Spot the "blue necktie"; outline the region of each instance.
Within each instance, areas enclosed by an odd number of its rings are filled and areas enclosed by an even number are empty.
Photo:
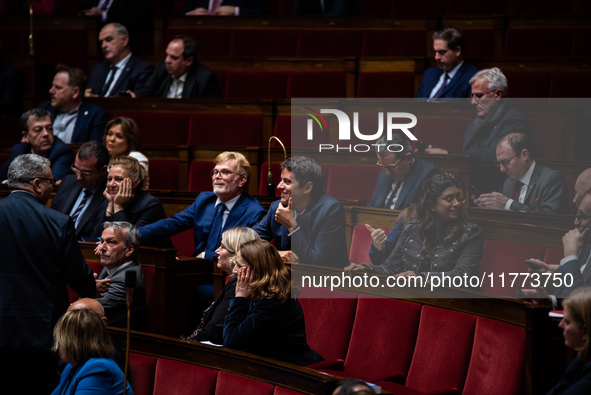
[[[217,207],[215,217],[211,229],[208,241],[205,245],[214,246],[218,247],[221,241],[223,219],[223,215],[226,209],[226,204],[220,203]],[[215,249],[214,247],[212,251],[207,251],[206,247],[205,259],[211,259],[213,252]],[[214,245],[210,243],[215,242]]]

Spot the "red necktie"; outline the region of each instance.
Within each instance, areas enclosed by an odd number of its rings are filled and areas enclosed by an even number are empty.
[[[518,181],[515,182],[515,187],[513,195],[513,200],[517,202],[519,202],[519,198],[521,193],[521,189],[524,184],[522,182]]]

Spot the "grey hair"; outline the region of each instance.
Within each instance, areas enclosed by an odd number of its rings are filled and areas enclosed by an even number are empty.
[[[472,84],[478,80],[485,80],[489,85],[489,90],[494,90],[501,89],[503,96],[506,96],[508,92],[508,85],[507,78],[499,68],[493,68],[481,70],[474,75],[470,80],[469,83]]]
[[[122,221],[116,221],[112,222],[106,221],[103,224],[103,229],[111,228],[115,231],[121,232],[125,229],[124,236],[125,247],[135,246],[135,249],[131,258],[135,260],[139,251],[141,243],[141,236],[136,226],[128,222]]]
[[[13,160],[9,167],[7,178],[8,178],[8,187],[11,189],[16,189],[20,186],[30,185],[35,178],[50,178],[51,172],[47,170],[51,163],[47,158],[34,154],[22,154]]]
[[[122,37],[123,36],[129,36],[129,33],[127,29],[124,25],[114,22],[116,23],[112,23],[112,24],[118,35],[118,36]]]

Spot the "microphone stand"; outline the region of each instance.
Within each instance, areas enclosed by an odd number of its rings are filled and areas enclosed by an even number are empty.
[[[281,146],[283,150],[284,156],[284,160],[287,158],[286,153],[286,149],[284,145],[280,139],[275,136],[270,136],[268,143],[268,159],[267,164],[268,162],[267,183],[267,196],[271,197],[275,197],[275,187],[272,174],[271,167],[271,143],[273,139],[277,140]]]
[[[127,309],[127,316],[126,339],[125,362],[124,378],[123,385],[123,395],[126,395],[126,391],[127,383],[129,358],[130,340],[130,332],[131,312],[131,308],[133,300],[135,287],[137,283],[136,273],[130,270],[125,272],[126,299]]]

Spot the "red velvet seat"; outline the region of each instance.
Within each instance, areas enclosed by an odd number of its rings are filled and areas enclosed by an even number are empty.
[[[184,34],[193,38],[197,44],[198,52],[198,57],[224,57],[229,56],[229,52],[231,39],[231,29],[205,29],[201,28],[195,29],[170,28],[166,30],[165,35],[164,45],[168,45],[175,35]]]
[[[150,184],[150,189],[173,190],[180,190],[179,179],[179,164],[178,160],[152,159],[149,162]]]
[[[287,89],[287,98],[342,98],[346,97],[346,76],[345,72],[290,72],[288,76]]]
[[[542,246],[531,245],[506,241],[492,240],[485,240],[482,260],[480,267],[480,273],[488,276],[492,273],[494,281],[491,287],[490,279],[484,281],[481,291],[487,294],[508,297],[516,297],[516,291],[511,285],[511,280],[515,277],[508,274],[511,273],[528,273],[528,267],[525,263],[525,260],[530,258],[543,259],[546,248]],[[525,278],[524,276],[517,276],[516,284],[521,284]],[[499,275],[504,274],[505,278],[504,285]]]
[[[267,196],[267,190],[268,162],[263,162],[260,166],[261,168],[259,180],[259,188],[258,193],[262,196]],[[273,181],[274,196],[279,197],[281,192],[276,188],[281,179],[280,163],[271,163],[271,169]]]
[[[373,241],[371,234],[365,227],[366,226],[356,225],[354,228],[352,237],[351,241],[351,245],[349,257],[349,261],[352,263],[364,264],[372,264],[369,255],[369,250]],[[387,234],[390,232],[391,228],[382,228]]]
[[[273,394],[276,395],[294,395],[301,394],[303,393],[299,392],[282,387],[278,386],[276,386],[274,391]]]
[[[181,113],[164,113],[142,112],[119,111],[114,114],[114,117],[128,117],[133,119],[138,126],[141,137],[142,145],[186,145],[187,137],[189,126],[189,115]]]
[[[509,28],[506,32],[504,56],[511,57],[518,57],[522,58],[527,57],[569,57],[571,53],[572,37],[572,32],[570,29],[528,28]]]
[[[365,57],[372,56],[393,56],[420,57],[426,55],[427,38],[427,34],[425,30],[393,29],[385,29],[383,30],[368,30],[363,33],[363,39],[361,52],[361,56]]]
[[[370,2],[362,1],[358,2],[361,15],[381,15],[379,16],[388,15],[392,15],[391,11],[393,4],[393,0],[373,0]]]
[[[447,15],[453,16],[460,15],[468,15],[472,16],[479,15],[484,15],[489,16],[495,14],[500,14],[504,13],[502,1],[476,2],[469,0],[452,0],[447,2]],[[464,29],[462,31],[466,37],[467,36]],[[468,56],[472,56],[472,52],[470,51]]]
[[[251,146],[260,146],[262,138],[263,119],[262,115],[250,114],[211,114],[199,113],[190,116],[190,121],[187,144],[190,146],[238,146],[242,147]]]
[[[477,317],[472,354],[464,389],[465,394],[516,395],[524,393],[524,373],[526,346],[526,334],[524,328],[498,321],[482,317]]]
[[[214,394],[219,383],[218,371],[198,366],[163,358],[159,358],[156,364],[155,378],[154,383],[154,395],[167,395],[171,394],[180,395],[190,395],[195,393],[195,389],[199,387],[199,392],[205,394]],[[219,392],[222,393],[232,393],[230,392]]]
[[[358,74],[357,97],[360,98],[410,98],[415,96],[414,87],[414,72],[362,72]]]
[[[190,165],[189,176],[188,190],[193,192],[212,191],[212,181],[210,173],[214,166],[212,162],[193,161]]]
[[[221,70],[213,70],[213,71],[217,78],[220,91],[221,92],[225,92],[226,82],[227,71]]]
[[[371,382],[391,379],[402,383],[409,369],[414,349],[422,305],[395,299],[359,297],[349,346],[343,372],[321,369],[327,373],[349,377],[355,377]]]
[[[472,120],[468,118],[419,117],[414,131],[415,136],[421,141],[428,145],[439,148],[461,150],[463,145],[464,135],[467,127]]]
[[[512,71],[508,71],[504,73],[507,78],[509,86],[509,97],[528,98],[548,98],[550,95],[551,72]]]
[[[346,29],[336,29],[332,30],[318,29],[299,30],[297,54],[298,57],[355,57],[360,55],[362,35],[361,31]]]
[[[561,248],[548,247],[544,255],[543,261],[548,264],[555,264],[553,265],[559,264],[561,259],[564,258],[564,250]]]
[[[423,17],[428,16],[443,15],[446,11],[447,1],[443,0],[427,0],[417,1],[393,0],[393,3],[390,15],[399,16],[419,16]]]
[[[129,356],[129,371],[134,373],[130,375],[130,383],[135,395],[154,395],[154,386],[156,375],[156,365],[158,358],[153,356],[144,355],[131,352]]]
[[[272,99],[286,99],[287,72],[261,72],[255,71],[251,72],[235,71],[228,71],[226,79],[226,83],[225,98],[232,99],[253,99],[257,100]]]
[[[491,29],[461,29],[465,39],[466,56],[470,58],[483,57],[495,57],[495,32]],[[479,4],[489,4],[486,2],[473,2],[469,0],[470,4],[478,5]],[[450,6],[456,2],[454,1],[450,1]]]
[[[381,169],[376,166],[367,167],[355,166],[330,166],[328,172],[327,189],[327,193],[337,199],[357,200],[369,202],[374,192],[378,173]]]
[[[555,98],[585,98],[591,96],[591,72],[587,71],[582,71],[580,72],[554,72],[552,75],[552,79],[550,91],[550,97]]]
[[[588,29],[574,29],[573,34],[572,57],[589,57],[589,46],[588,39],[591,34],[591,29],[587,28]]]
[[[195,246],[193,233],[193,229],[188,229],[171,237],[172,244],[177,251],[177,257],[191,257],[195,249]],[[167,218],[171,216],[173,215],[167,215]]]
[[[232,31],[230,50],[230,56],[269,57],[296,57],[297,35],[297,30],[293,29],[241,29]]]
[[[215,394],[230,394],[253,395],[272,395],[275,389],[273,385],[245,377],[226,372],[220,371],[218,375],[218,379],[215,388]],[[202,393],[212,393],[214,392],[199,391]]]

